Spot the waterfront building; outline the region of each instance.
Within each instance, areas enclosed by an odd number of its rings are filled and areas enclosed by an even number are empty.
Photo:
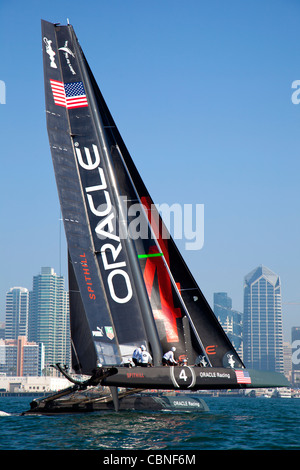
[[[64,277],[56,274],[53,268],[49,267],[41,267],[41,273],[33,277],[33,288],[30,294],[29,320],[28,327],[28,339],[37,343],[43,343],[45,350],[45,366],[58,363],[65,365],[70,365],[70,340],[68,296],[64,289]]]
[[[284,374],[287,379],[291,382],[292,378],[292,361],[291,344],[290,342],[284,341],[283,344],[283,358]]]
[[[46,392],[55,392],[63,389],[68,387],[70,383],[67,379],[63,378],[44,376],[45,377],[29,376],[25,377],[11,376],[7,376],[0,374],[0,393],[36,393],[38,394]]]
[[[7,375],[12,375],[17,376],[17,361],[18,357],[16,340],[11,339],[6,340],[0,340],[0,373]]]
[[[238,311],[232,309],[232,300],[226,292],[219,292],[214,294],[214,312],[220,323],[239,355],[243,358],[242,343],[242,313]]]
[[[0,373],[9,376],[41,376],[44,368],[44,348],[42,344],[37,344],[33,342],[28,342],[26,336],[19,336],[17,340],[12,339],[0,340]]]
[[[21,287],[13,287],[7,292],[6,297],[6,306],[5,329],[5,339],[9,339],[16,340],[20,336],[27,336],[28,332],[28,322],[29,300],[29,293],[27,288]]]
[[[45,358],[45,349],[42,343],[29,342],[26,337],[18,337],[18,352],[17,375],[20,376],[42,376],[45,364],[44,362]]]
[[[243,343],[244,361],[247,367],[255,369],[276,371],[282,373],[284,372],[283,361],[283,342],[282,319],[281,285],[279,276],[264,266],[259,266],[245,276],[244,289],[244,306],[243,329]]]

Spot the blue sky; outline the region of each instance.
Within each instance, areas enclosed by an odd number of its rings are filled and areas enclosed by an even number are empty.
[[[243,277],[261,263],[280,275],[282,284],[284,337],[289,340],[291,327],[300,325],[299,217],[300,133],[300,106],[292,103],[292,82],[300,79],[300,3],[296,0],[212,0],[208,2],[200,0],[101,0],[82,3],[77,0],[44,2],[38,1],[0,0],[0,50],[1,56],[0,79],[6,84],[6,104],[0,104],[1,154],[1,232],[0,321],[5,317],[5,293],[13,286],[32,288],[32,277],[40,272],[41,266],[49,266],[66,276],[66,252],[63,234],[60,258],[60,212],[46,129],[40,19],[65,24],[69,18],[122,135],[155,202],[160,203],[205,204],[205,242],[200,252],[185,251],[183,241],[177,244],[211,306],[214,292],[225,291],[233,299],[233,308],[243,311]]]

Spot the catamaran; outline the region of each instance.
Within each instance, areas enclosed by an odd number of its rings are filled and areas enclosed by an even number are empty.
[[[47,128],[68,249],[68,271],[72,357],[72,372],[86,380],[77,380],[60,365],[55,365],[73,384],[70,388],[47,399],[33,402],[32,410],[50,409],[60,396],[89,387],[100,385],[109,389],[115,409],[119,409],[122,398],[118,392],[120,388],[129,392],[148,389],[186,391],[287,386],[284,376],[273,372],[248,370],[222,328],[182,257],[163,221],[129,153],[97,84],[71,25],[52,24],[42,19],[42,38]],[[130,361],[134,350],[143,344],[152,356],[151,367],[130,367]],[[176,347],[177,365],[162,366],[163,354]],[[144,228],[139,237],[131,231],[135,218],[139,207],[139,222]],[[89,411],[93,408],[89,400]]]

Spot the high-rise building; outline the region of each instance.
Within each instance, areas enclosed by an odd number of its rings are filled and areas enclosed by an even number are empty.
[[[28,339],[37,343],[43,343],[45,350],[45,367],[58,363],[70,365],[70,347],[68,303],[68,296],[64,289],[64,280],[63,276],[58,276],[51,267],[42,267],[40,274],[33,277],[33,288],[30,294],[30,301],[28,331]]]
[[[20,336],[27,336],[28,330],[28,320],[29,298],[29,293],[27,289],[22,287],[13,287],[6,295],[6,307],[5,330],[5,339],[11,339],[16,340]]]
[[[287,379],[291,382],[292,378],[292,354],[291,343],[289,342],[284,341],[283,344],[283,360],[284,374]]]
[[[41,376],[44,368],[44,363],[43,361],[44,357],[43,353],[44,349],[42,343],[38,344],[32,342],[28,342],[26,336],[19,336],[17,340],[11,339],[4,340],[0,338],[0,373],[9,376],[16,376],[20,377],[25,376]]]
[[[214,312],[219,321],[231,342],[240,356],[241,357],[243,356],[242,351],[242,313],[232,309],[232,300],[227,293],[223,292],[214,293]]]
[[[281,296],[281,285],[279,276],[264,266],[259,266],[245,276],[244,289],[244,306],[243,329],[243,343],[244,361],[247,367],[257,369],[275,371],[282,373],[284,372],[283,361],[283,344],[282,321]]]

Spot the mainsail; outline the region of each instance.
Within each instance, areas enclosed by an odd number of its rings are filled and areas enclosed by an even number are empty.
[[[162,354],[175,345],[178,359],[181,363],[194,365],[200,359],[206,366],[224,368],[243,368],[242,362],[218,321],[185,263],[155,206],[145,185],[127,149],[95,80],[71,25],[61,26],[42,21],[43,53],[47,125],[51,151],[68,247],[71,337],[72,341],[72,363],[74,371],[91,375],[98,362],[105,366],[122,365],[130,358],[135,347],[145,344],[153,356],[155,366],[161,365]],[[140,231],[134,230],[140,225]]]

